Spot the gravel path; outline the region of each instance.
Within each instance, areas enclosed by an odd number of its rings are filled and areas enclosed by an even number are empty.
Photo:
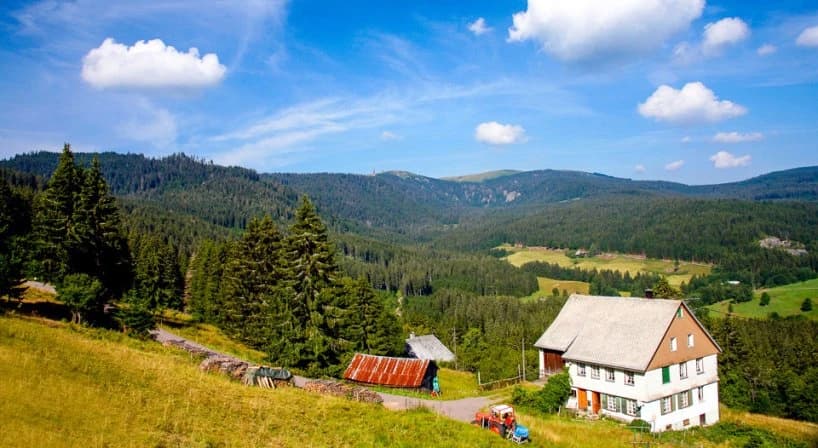
[[[456,400],[441,400],[423,399],[377,392],[383,399],[383,406],[391,410],[402,410],[420,407],[426,407],[440,415],[464,422],[471,422],[477,411],[490,405],[495,399],[488,397],[473,397]],[[183,342],[187,345],[198,348],[212,356],[219,356],[237,359],[230,355],[218,352],[162,329],[162,327],[151,331],[151,335],[157,342],[164,343],[170,341]],[[294,375],[294,386],[303,388],[309,378]]]

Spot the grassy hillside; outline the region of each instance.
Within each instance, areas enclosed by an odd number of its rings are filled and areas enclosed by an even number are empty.
[[[529,247],[520,249],[509,246],[502,246],[501,248],[513,253],[506,258],[508,262],[515,266],[521,266],[526,263],[540,261],[558,264],[564,267],[577,267],[588,270],[595,269],[600,270],[604,269],[635,274],[639,272],[651,272],[667,276],[669,282],[673,285],[678,285],[689,280],[694,275],[708,274],[711,269],[709,265],[680,262],[679,269],[674,271],[674,262],[667,260],[660,260],[620,254],[607,254],[591,257],[573,259],[566,256],[564,250],[558,250],[534,247]],[[544,289],[549,292],[553,287]],[[541,290],[544,284],[540,282]]]
[[[442,180],[446,180],[458,182],[482,182],[484,181],[502,177],[521,173],[521,171],[513,170],[494,170],[496,171],[491,171],[467,175],[441,178]]]
[[[291,389],[268,390],[244,387],[221,376],[201,373],[187,354],[148,342],[138,342],[108,331],[69,327],[59,323],[0,317],[0,433],[0,447],[99,446],[253,446],[506,446],[505,442],[476,428],[439,417],[427,411],[391,412],[376,405],[366,405]]]
[[[769,289],[755,291],[752,301],[733,304],[733,314],[744,317],[763,318],[774,312],[781,316],[802,315],[811,319],[818,320],[818,278],[806,281]],[[728,300],[708,306],[718,315],[725,315],[728,311],[730,305]],[[813,300],[813,311],[803,312],[799,309],[803,301],[807,296]],[[761,293],[766,291],[770,296],[770,303],[766,306],[760,306],[760,299]]]

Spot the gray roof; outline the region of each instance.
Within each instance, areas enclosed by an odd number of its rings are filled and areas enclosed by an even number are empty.
[[[449,362],[454,361],[455,356],[435,335],[416,336],[406,339],[407,348],[410,355],[419,359],[424,359]]]
[[[593,296],[572,294],[557,317],[534,345],[539,348],[562,351],[564,359],[614,367],[642,372],[646,370],[669,326],[676,311],[682,302],[677,300]]]

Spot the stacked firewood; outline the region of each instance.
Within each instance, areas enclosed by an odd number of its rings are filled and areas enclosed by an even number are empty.
[[[357,401],[371,403],[382,403],[383,399],[375,392],[362,387],[329,380],[311,380],[304,385],[304,389],[313,392],[342,397]]]
[[[222,356],[211,356],[202,361],[200,365],[200,370],[207,372],[217,372],[228,375],[232,379],[237,380],[241,380],[250,365],[246,362],[234,358]]]

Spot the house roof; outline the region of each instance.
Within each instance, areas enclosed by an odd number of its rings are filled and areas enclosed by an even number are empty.
[[[564,352],[563,359],[591,363],[637,371],[646,370],[682,302],[677,300],[595,296],[572,294],[557,317],[534,345],[540,348]]]
[[[344,374],[344,379],[365,383],[401,387],[421,387],[423,380],[431,361],[427,360],[410,358],[399,358],[378,356],[356,353]]]
[[[455,355],[433,334],[427,335],[415,336],[405,340],[408,347],[409,354],[415,358],[449,362],[454,361]]]

